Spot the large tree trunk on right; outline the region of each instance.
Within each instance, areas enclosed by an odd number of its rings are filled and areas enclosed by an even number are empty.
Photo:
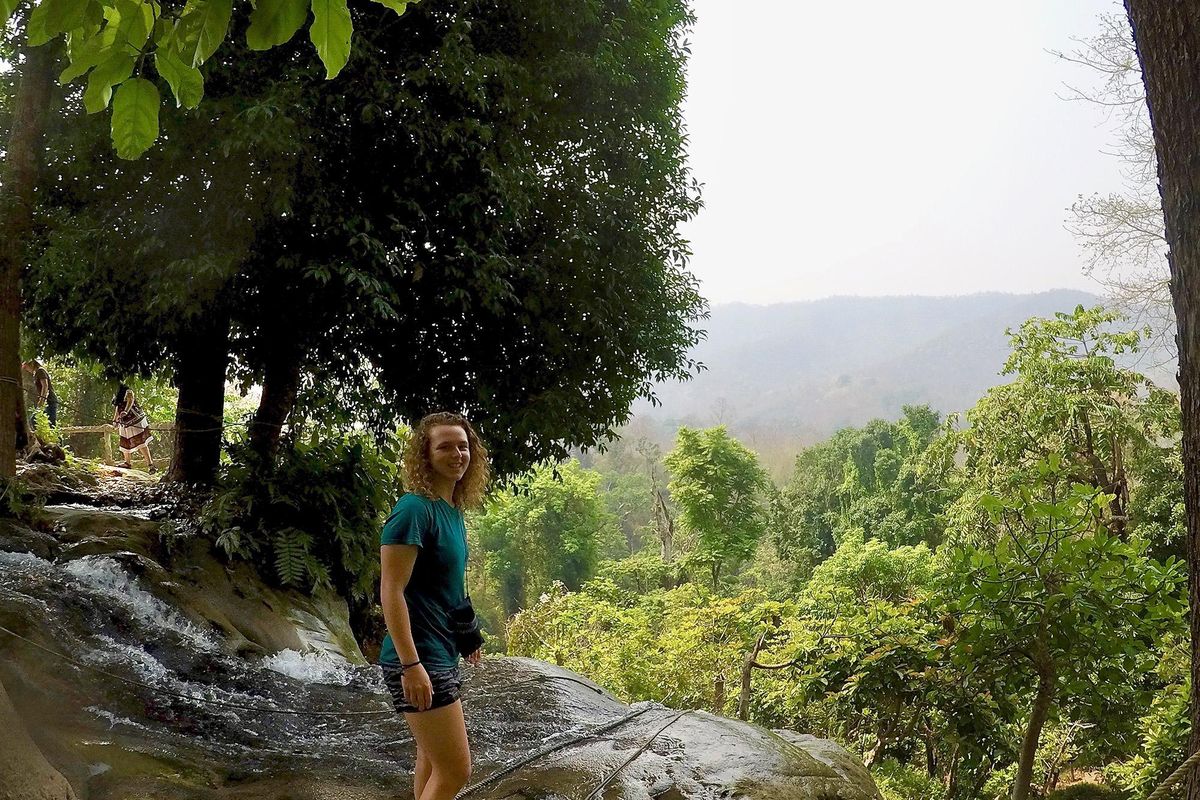
[[[225,381],[229,350],[230,320],[227,314],[209,318],[179,344],[178,365],[175,381],[179,391],[175,423],[175,447],[168,480],[176,482],[211,485],[215,482],[222,442]]]
[[[1186,507],[1192,671],[1191,708],[1192,729],[1189,754],[1200,750],[1200,0],[1125,0],[1141,67],[1155,143],[1170,270],[1170,286],[1178,329],[1177,338],[1183,431],[1184,498]],[[1193,777],[1188,784],[1188,800],[1200,800],[1200,781]]]
[[[28,445],[29,438],[24,407],[20,365],[21,278],[24,250],[31,227],[45,126],[54,80],[54,61],[49,45],[24,48],[25,60],[16,98],[3,179],[0,183],[0,477],[15,476],[17,449]]]

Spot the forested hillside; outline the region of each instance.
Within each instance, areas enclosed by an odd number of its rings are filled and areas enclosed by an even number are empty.
[[[655,699],[835,738],[863,757],[889,800],[1055,797],[1143,797],[1182,760],[1188,731],[1183,509],[1177,397],[1124,364],[1142,357],[1139,333],[1123,330],[1115,313],[1080,308],[1026,321],[1012,330],[1003,377],[960,417],[907,403],[896,414],[839,430],[820,442],[793,450],[787,478],[772,482],[756,453],[725,427],[681,428],[666,449],[633,431],[607,452],[537,472],[510,495],[499,496],[477,520],[474,594],[506,652],[547,659],[589,675],[633,699]]]
[[[732,304],[715,306],[704,326],[708,334],[692,353],[706,368],[690,381],[659,384],[657,390],[663,405],[655,408],[644,402],[636,406],[637,415],[669,432],[679,424],[699,425],[724,424],[749,439],[783,436],[802,445],[814,442],[847,425],[860,425],[875,417],[894,417],[903,404],[927,404],[946,412],[967,410],[990,388],[1005,380],[999,373],[1010,351],[1005,331],[1029,318],[1100,301],[1097,297],[1071,289],[1032,294],[992,293],[958,297],[843,297],[803,303],[782,303],[763,306]],[[1149,347],[1140,357],[1137,367],[1165,386],[1174,375],[1174,363],[1169,354]]]

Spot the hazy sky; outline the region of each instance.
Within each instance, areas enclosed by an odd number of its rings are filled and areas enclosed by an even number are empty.
[[[695,249],[691,265],[710,301],[778,302],[847,294],[955,294],[989,290],[1020,292],[1059,287],[1091,288],[1078,247],[1063,223],[1077,194],[1116,189],[1121,181],[1117,161],[1101,152],[1113,138],[1097,107],[1061,99],[1065,83],[1087,83],[1089,75],[1046,52],[1072,49],[1071,37],[1092,34],[1098,13],[1121,10],[1110,0],[922,0],[910,3],[870,0],[851,3],[697,0],[687,111],[694,174],[704,183],[704,210],[685,230]]]

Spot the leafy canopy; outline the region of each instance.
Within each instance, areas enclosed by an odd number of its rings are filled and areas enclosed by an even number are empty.
[[[663,461],[672,475],[668,487],[680,510],[680,521],[683,527],[695,536],[695,546],[686,556],[687,562],[708,568],[716,585],[723,565],[739,565],[750,556],[766,528],[766,492],[769,486],[769,478],[758,462],[756,455],[730,436],[723,425],[703,430],[680,427],[674,448]]]
[[[0,0],[0,27],[18,11],[25,19],[26,38],[30,46],[42,46],[56,38],[63,38],[69,64],[59,77],[61,84],[87,78],[83,99],[88,113],[98,113],[112,104],[112,140],[120,159],[138,159],[157,139],[161,98],[155,76],[166,83],[177,107],[196,109],[204,95],[205,77],[199,68],[211,59],[229,37],[234,11],[233,0],[191,0],[171,6],[155,0]],[[335,77],[349,60],[354,25],[347,0],[258,0],[253,6],[244,38],[251,50],[264,50],[287,43],[312,15],[308,35],[325,68],[326,79]],[[375,0],[379,4],[401,15],[411,0]]]

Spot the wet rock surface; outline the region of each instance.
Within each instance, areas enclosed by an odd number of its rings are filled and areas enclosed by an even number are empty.
[[[0,734],[4,744],[0,749],[0,798],[7,800],[75,800],[75,795],[69,783],[48,761],[36,743],[30,736],[23,721],[14,708],[4,688],[0,685]]]
[[[0,753],[26,744],[25,756],[43,761],[52,771],[35,780],[50,796],[65,787],[80,798],[228,798],[305,800],[411,798],[412,743],[402,719],[392,711],[377,667],[363,663],[338,598],[312,598],[267,587],[246,566],[224,564],[202,539],[177,539],[165,548],[159,524],[145,508],[47,506],[40,531],[8,521],[0,522],[0,623],[35,644],[0,633],[0,682],[11,699],[10,716],[38,733],[28,742],[14,738],[17,724],[0,726]],[[604,799],[874,800],[879,795],[862,765],[834,743],[788,732],[776,733],[702,712],[683,713],[651,704],[627,706],[582,677],[536,660],[496,657],[464,670],[464,704],[475,762],[473,797],[582,800],[608,779]],[[0,770],[0,799],[13,779]]]

